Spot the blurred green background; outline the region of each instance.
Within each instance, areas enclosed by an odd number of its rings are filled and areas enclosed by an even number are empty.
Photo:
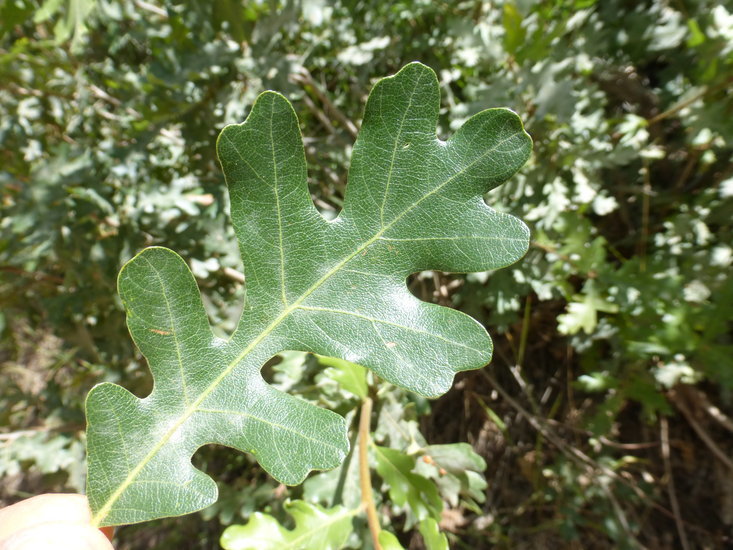
[[[332,216],[341,208],[350,151],[372,83],[416,59],[430,65],[439,76],[443,96],[439,136],[447,137],[475,112],[500,105],[517,111],[535,142],[534,156],[518,175],[486,197],[490,205],[525,219],[532,231],[532,249],[522,261],[501,271],[464,275],[424,272],[411,277],[410,288],[419,298],[460,308],[485,324],[496,340],[495,358],[490,368],[460,375],[451,393],[431,403],[382,384],[374,439],[412,457],[415,474],[437,484],[443,503],[440,524],[454,548],[722,548],[733,544],[733,348],[731,334],[733,238],[733,5],[710,0],[324,1],[0,0],[0,505],[46,491],[84,491],[84,395],[96,382],[116,381],[142,397],[150,390],[150,374],[128,335],[116,288],[116,272],[142,247],[159,243],[176,250],[188,261],[200,284],[213,325],[224,335],[234,327],[243,296],[237,247],[227,216],[226,188],[215,154],[215,138],[224,125],[243,121],[257,94],[269,88],[282,92],[295,104],[305,141],[312,195],[323,215]],[[304,487],[279,487],[248,456],[208,447],[193,459],[220,483],[221,502],[200,514],[118,530],[119,548],[217,548],[222,529],[263,510],[288,523],[282,505],[289,497],[331,503],[335,478],[319,473]],[[328,376],[314,357],[286,356],[266,367],[266,376],[281,388],[349,416],[358,402]],[[443,487],[421,464],[427,444],[467,443],[488,465],[467,489]],[[381,520],[408,549],[425,547],[410,513],[376,480]],[[370,548],[363,521],[357,520],[349,548]],[[400,442],[383,418],[397,422],[406,435]]]

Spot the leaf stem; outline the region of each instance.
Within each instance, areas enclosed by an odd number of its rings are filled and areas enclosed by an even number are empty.
[[[366,397],[363,402],[361,408],[359,428],[359,464],[361,495],[361,502],[366,511],[369,528],[375,550],[382,550],[379,540],[380,526],[373,498],[371,480],[371,474],[368,459],[368,452],[371,414],[372,410],[372,398]]]

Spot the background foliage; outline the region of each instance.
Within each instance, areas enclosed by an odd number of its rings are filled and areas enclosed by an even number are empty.
[[[284,92],[296,106],[306,141],[312,193],[323,215],[332,216],[341,207],[350,150],[371,83],[416,59],[438,71],[443,97],[441,136],[446,137],[467,117],[489,106],[507,106],[519,112],[535,142],[535,156],[519,175],[490,195],[491,203],[528,221],[534,238],[529,255],[510,269],[465,276],[425,272],[413,277],[410,288],[420,298],[458,307],[492,327],[497,353],[491,368],[461,375],[449,395],[432,403],[379,382],[371,384],[376,396],[373,466],[382,522],[406,547],[419,548],[433,536],[433,519],[457,548],[626,547],[719,547],[730,542],[733,517],[731,284],[733,195],[733,8],[711,0],[454,2],[292,1],[149,2],[141,0],[0,0],[0,375],[0,499],[7,503],[45,490],[83,490],[83,401],[94,383],[112,380],[143,396],[150,390],[150,375],[127,333],[115,286],[119,267],[146,244],[168,245],[188,260],[205,294],[209,316],[222,335],[232,330],[242,289],[236,241],[226,220],[225,184],[215,156],[215,137],[225,124],[242,121],[257,94],[266,88]],[[194,461],[220,481],[221,500],[201,515],[119,530],[120,548],[216,548],[224,527],[266,512],[289,527],[297,498],[327,507],[358,504],[353,460],[336,472],[314,475],[300,488],[279,487],[246,456],[208,447]],[[282,389],[353,418],[363,387],[346,367],[301,354],[285,354],[264,373]],[[357,549],[368,539],[358,517],[347,543]]]

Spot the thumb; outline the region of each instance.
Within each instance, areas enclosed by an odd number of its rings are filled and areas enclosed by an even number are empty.
[[[112,545],[104,534],[99,530],[87,525],[50,522],[23,529],[15,533],[0,544],[0,550],[113,550]]]

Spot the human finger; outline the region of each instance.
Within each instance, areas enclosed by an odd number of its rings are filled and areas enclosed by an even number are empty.
[[[30,526],[16,532],[0,543],[0,550],[113,550],[113,546],[107,538],[100,530],[88,525],[53,522],[49,522]]]
[[[55,548],[60,549],[60,545],[77,540],[91,544],[101,544],[99,530],[91,526],[91,514],[86,496],[75,494],[46,494],[30,498],[0,510],[0,550],[4,550],[12,537],[15,545],[20,541],[35,540],[36,548],[41,548],[42,541],[49,538],[54,541]],[[75,537],[69,538],[53,537],[54,528],[59,534],[60,525],[69,525],[84,528],[75,530]],[[50,530],[38,528],[47,525],[52,526]],[[107,541],[105,545],[98,548],[112,548]],[[105,534],[111,539],[111,528]],[[32,529],[39,529],[36,533]]]

